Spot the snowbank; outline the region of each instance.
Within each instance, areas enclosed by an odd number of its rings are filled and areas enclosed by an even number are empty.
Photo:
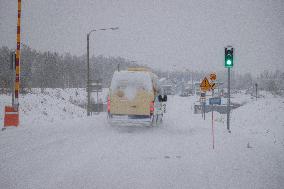
[[[69,91],[65,91],[61,89],[47,89],[44,93],[40,93],[40,90],[34,89],[33,94],[20,95],[20,123],[23,127],[23,125],[36,125],[40,123],[47,122],[55,122],[60,120],[64,120],[82,117],[86,115],[86,111],[82,108],[76,105],[72,104],[73,98],[79,102],[83,100],[83,96],[78,96],[75,98],[75,93]],[[0,118],[1,124],[3,124],[4,114],[4,107],[7,105],[11,105],[11,97],[6,95],[0,95],[0,100],[1,98],[0,105],[1,111]]]
[[[111,126],[107,124],[106,115],[104,113],[90,117],[86,117],[82,109],[59,97],[55,97],[56,92],[43,95],[39,94],[28,95],[21,99],[24,125],[18,128],[12,128],[0,133],[0,188],[133,188],[216,188],[220,189],[235,188],[264,188],[279,189],[284,185],[284,102],[283,98],[266,97],[256,100],[250,100],[241,107],[232,111],[231,126],[232,133],[228,133],[226,129],[226,116],[214,112],[215,144],[215,150],[212,149],[211,120],[211,113],[206,113],[206,120],[203,120],[199,114],[193,114],[193,104],[195,97],[184,98],[176,96],[168,96],[167,111],[164,117],[163,125],[155,127]],[[0,105],[10,98],[2,95]],[[40,125],[31,120],[40,120]],[[244,100],[247,96],[240,96]],[[62,98],[67,99],[68,95]],[[62,111],[65,106],[66,111]]]

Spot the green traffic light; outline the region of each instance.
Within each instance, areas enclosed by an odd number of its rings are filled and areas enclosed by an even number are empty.
[[[227,60],[226,64],[230,66],[232,63],[232,61],[231,60]]]
[[[225,60],[224,64],[226,65],[223,65],[227,68],[232,68],[234,63],[233,62],[233,48],[225,48]]]

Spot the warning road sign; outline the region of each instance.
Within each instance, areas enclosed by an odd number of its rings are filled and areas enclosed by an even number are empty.
[[[216,74],[215,73],[211,73],[210,76],[210,80],[213,80],[211,81],[216,80]]]
[[[209,91],[211,88],[211,86],[206,76],[201,83],[200,86],[200,87],[202,91]]]

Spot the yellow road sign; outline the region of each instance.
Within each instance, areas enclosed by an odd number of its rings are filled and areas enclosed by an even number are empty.
[[[211,73],[210,76],[210,80],[216,80],[216,74],[215,73]]]
[[[206,76],[201,83],[200,86],[200,87],[202,91],[209,91],[211,88],[211,86]]]

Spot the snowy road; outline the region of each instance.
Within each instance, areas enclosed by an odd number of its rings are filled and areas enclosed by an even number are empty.
[[[108,126],[105,114],[51,123],[24,125],[18,128],[10,128],[0,134],[0,188],[69,188],[189,188],[282,188],[284,184],[284,99],[263,99],[256,102],[252,102],[234,111],[232,121],[232,134],[227,134],[225,127],[225,116],[215,113],[216,139],[216,148],[212,151],[211,124],[209,112],[205,121],[201,119],[201,115],[194,115],[192,107],[194,99],[174,96],[169,98],[167,110],[169,110],[164,120],[164,124],[158,127],[148,127]],[[273,107],[280,111],[273,115],[269,114]]]

